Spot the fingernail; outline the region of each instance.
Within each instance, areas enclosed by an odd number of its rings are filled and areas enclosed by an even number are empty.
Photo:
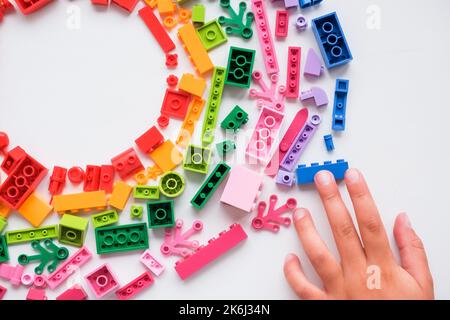
[[[350,169],[346,171],[345,175],[345,179],[347,183],[352,184],[359,182],[360,178],[360,174],[358,170],[354,169]]]
[[[332,180],[330,172],[326,171],[321,171],[317,173],[315,177],[316,181],[319,185],[325,186],[331,183]]]
[[[293,260],[294,258],[295,260],[295,255],[291,253],[287,255],[286,255],[285,259],[285,263],[287,263]]]
[[[299,208],[294,211],[294,220],[297,221],[301,220],[306,214],[306,210],[303,208]]]
[[[408,213],[402,212],[404,213],[400,213],[401,219],[403,219],[404,223],[410,228],[412,228],[412,226],[408,215],[406,214]]]

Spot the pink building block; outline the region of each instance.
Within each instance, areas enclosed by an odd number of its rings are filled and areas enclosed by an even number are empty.
[[[276,13],[276,21],[275,36],[278,38],[286,38],[288,34],[289,26],[289,15],[288,11],[284,10],[277,10]]]
[[[278,135],[282,122],[284,118],[284,114],[263,106],[259,118],[252,136],[246,148],[246,156],[263,164],[266,164],[271,153],[275,141],[278,137]]]
[[[26,299],[27,300],[47,300],[47,298],[46,293],[44,289],[40,289],[32,287],[31,287],[28,292]]]
[[[250,97],[258,99],[257,104],[258,107],[266,106],[283,113],[285,106],[285,99],[286,87],[283,85],[277,86],[278,75],[272,75],[270,79],[271,83],[270,87],[267,86],[265,82],[262,78],[262,73],[259,71],[254,71],[252,75],[253,81],[261,88],[261,92],[253,88],[249,91]]]
[[[35,278],[34,274],[30,273],[23,273],[22,278],[21,276],[21,281],[22,285],[26,286],[27,287],[31,287],[29,286],[33,285]]]
[[[280,229],[280,225],[287,227],[289,227],[291,223],[291,219],[288,217],[282,217],[281,215],[289,211],[296,209],[297,205],[297,201],[293,198],[288,199],[286,203],[279,208],[275,209],[278,199],[277,195],[271,195],[270,198],[269,208],[266,216],[264,213],[267,207],[267,203],[263,201],[258,204],[258,212],[257,217],[253,218],[252,225],[254,229],[259,230],[265,229],[277,233]]]
[[[47,277],[44,275],[36,275],[33,282],[34,287],[38,288],[42,288],[43,289],[47,287]]]
[[[207,265],[220,257],[235,247],[241,242],[247,238],[247,235],[240,224],[232,224],[229,229],[220,233],[218,237],[209,240],[207,245],[199,247],[196,252],[187,257],[183,260],[178,261],[175,266],[176,271],[182,280],[185,280],[198,271]]]
[[[77,284],[65,291],[57,297],[56,296],[56,300],[67,300],[74,301],[83,300],[87,300],[88,296],[87,294],[81,285]]]
[[[161,275],[165,269],[165,267],[160,263],[151,255],[149,250],[146,250],[142,256],[140,257],[140,261],[154,274],[157,276]]]
[[[327,105],[329,101],[326,92],[322,89],[318,87],[313,87],[309,90],[308,90],[301,92],[300,96],[300,100],[303,101],[311,99],[314,99],[314,102],[317,107],[319,107]]]
[[[183,220],[177,218],[175,228],[166,228],[165,233],[165,238],[164,242],[161,247],[161,253],[167,256],[172,255],[177,255],[183,257],[187,256],[191,251],[197,249],[199,246],[199,242],[195,240],[187,240],[195,234],[199,232],[203,229],[203,224],[201,221],[197,220],[194,221],[192,227],[186,231],[187,232],[182,233],[183,224]]]
[[[262,185],[263,176],[241,165],[236,165],[231,169],[228,180],[221,198],[221,202],[232,206],[247,212],[251,212],[256,205]]]
[[[298,98],[299,94],[300,82],[300,77],[301,55],[301,47],[288,47],[288,67],[287,71],[286,90],[286,95],[285,93],[286,98]]]
[[[51,289],[55,289],[61,284],[71,275],[83,265],[89,261],[92,257],[91,252],[85,247],[80,248],[77,252],[67,259],[64,263],[59,266],[57,270],[48,277],[47,282]]]
[[[115,277],[112,273],[108,265],[104,264],[86,276],[84,276],[89,286],[95,295],[98,300],[111,292],[115,290],[119,287],[119,283]]]
[[[116,291],[115,293],[119,300],[127,300],[132,298],[150,286],[154,283],[154,280],[151,273],[148,270],[141,275],[132,281],[128,284]]]
[[[277,59],[269,23],[267,17],[264,1],[260,0],[252,0],[252,10],[254,14],[255,18],[256,27],[261,48],[261,51],[263,55],[266,71],[268,75],[279,74],[279,69]]]
[[[4,264],[0,264],[0,278],[10,281],[11,284],[15,286],[20,286],[21,284],[21,278],[25,267],[19,264],[14,267],[3,263]]]
[[[324,67],[320,58],[315,51],[311,48],[310,48],[308,52],[304,71],[304,74],[312,76],[319,77],[324,73]]]
[[[4,287],[0,285],[0,300],[2,300],[7,291],[7,288]]]

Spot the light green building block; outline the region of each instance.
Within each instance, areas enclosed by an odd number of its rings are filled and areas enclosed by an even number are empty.
[[[197,33],[204,47],[208,51],[221,45],[225,43],[228,39],[219,23],[215,20],[212,20],[197,29]]]
[[[81,247],[84,243],[86,235],[89,222],[87,218],[80,217],[68,214],[64,214],[60,221],[59,228],[59,235],[58,239],[60,243]]]
[[[5,218],[0,216],[0,233],[2,233],[4,229],[7,225],[8,224],[6,219]]]
[[[211,151],[209,148],[198,146],[193,145],[189,145],[187,149],[186,154],[183,165],[183,168],[186,170],[199,173],[206,174],[208,173],[209,164],[211,159]]]
[[[107,226],[118,222],[119,218],[118,214],[116,210],[110,210],[95,214],[91,216],[91,217],[94,228],[99,228]]]
[[[192,7],[192,21],[194,25],[204,25],[205,21],[205,6],[202,4],[197,4]]]
[[[144,212],[143,206],[138,206],[134,205],[131,207],[130,214],[130,215],[132,219],[141,220],[143,217],[143,210]]]
[[[9,231],[5,233],[6,240],[9,245],[30,242],[36,240],[40,240],[54,238],[58,237],[58,225],[53,225],[37,228],[33,228],[18,230]]]

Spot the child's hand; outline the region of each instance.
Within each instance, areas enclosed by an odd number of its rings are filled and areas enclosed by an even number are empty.
[[[394,230],[395,239],[400,252],[401,266],[394,259],[382,221],[362,174],[353,168],[346,172],[345,182],[353,204],[361,237],[359,237],[350,215],[342,200],[333,175],[326,171],[319,172],[315,177],[315,182],[329,220],[341,259],[341,263],[331,254],[317,232],[309,212],[305,209],[297,209],[294,215],[295,227],[301,242],[308,257],[323,283],[323,290],[309,281],[304,274],[298,257],[292,254],[286,257],[284,272],[289,284],[299,297],[306,299],[434,299],[433,281],[422,242],[411,227],[406,214],[400,214],[396,220]]]

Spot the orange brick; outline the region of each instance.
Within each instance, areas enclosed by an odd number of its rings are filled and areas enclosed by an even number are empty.
[[[198,97],[202,97],[205,89],[206,87],[206,81],[202,78],[201,77],[197,78],[193,75],[189,73],[184,73],[179,83],[179,89],[189,93]]]
[[[149,155],[155,164],[164,172],[170,171],[179,165],[183,161],[183,156],[178,150],[173,143],[169,140],[167,140],[152,152]]]
[[[115,184],[111,197],[109,201],[109,205],[119,210],[123,210],[125,207],[128,201],[130,196],[133,189],[133,187],[125,183],[125,182],[120,181]]]
[[[95,191],[93,192],[87,192],[74,194],[70,194],[60,195],[54,196],[53,201],[54,210],[60,214],[69,212],[74,213],[81,211],[88,211],[98,209],[102,209],[107,206],[107,202],[106,195],[105,191]]]
[[[172,0],[157,0],[157,7],[158,11],[161,16],[174,14],[176,8],[174,2],[173,4]]]
[[[42,200],[40,196],[33,192],[25,201],[18,210],[18,213],[21,215],[35,227],[39,227],[42,223],[52,211],[53,207],[48,204],[43,200]]]
[[[8,218],[11,212],[11,209],[5,204],[1,201],[0,202],[0,216],[5,217],[3,218]]]
[[[196,124],[200,116],[205,104],[205,100],[194,96],[188,108],[187,114],[184,120],[177,139],[176,144],[180,147],[184,148],[188,145],[191,138],[194,132]]]

